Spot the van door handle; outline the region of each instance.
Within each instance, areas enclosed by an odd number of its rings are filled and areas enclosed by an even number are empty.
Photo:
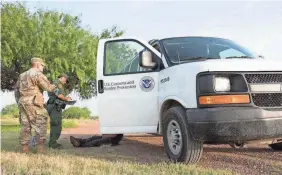
[[[98,91],[99,93],[103,93],[104,91],[104,85],[103,80],[98,80]]]

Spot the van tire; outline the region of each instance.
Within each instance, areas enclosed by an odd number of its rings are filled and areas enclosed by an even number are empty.
[[[168,109],[166,113],[164,114],[163,129],[163,138],[164,148],[167,155],[170,160],[171,161],[175,163],[179,162],[187,164],[196,164],[200,159],[202,154],[203,148],[203,142],[198,141],[193,139],[188,127],[186,116],[184,109],[180,107],[173,107],[169,109]],[[175,142],[182,142],[180,143],[175,144],[172,142],[173,138]],[[173,137],[170,133],[174,133],[174,138]],[[181,133],[181,137],[179,134],[177,133]],[[176,145],[180,145],[181,146],[176,146]],[[181,138],[180,140],[177,138]],[[180,129],[175,129],[178,128]]]
[[[117,134],[116,136],[110,139],[111,145],[111,146],[115,146],[119,144],[119,143],[123,138],[123,134]]]

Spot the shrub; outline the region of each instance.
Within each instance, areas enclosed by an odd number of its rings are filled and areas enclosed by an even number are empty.
[[[62,128],[74,128],[78,126],[78,122],[74,120],[63,120],[62,123]]]
[[[91,112],[90,111],[88,108],[84,107],[85,108],[75,107],[69,107],[71,108],[67,108],[63,113],[63,118],[72,119],[89,119],[90,117]]]
[[[90,119],[95,120],[99,120],[99,117],[97,116],[90,116]]]
[[[18,118],[19,116],[19,112],[18,105],[16,104],[12,104],[10,105],[6,105],[1,111],[1,115],[10,116],[15,117],[13,118]]]

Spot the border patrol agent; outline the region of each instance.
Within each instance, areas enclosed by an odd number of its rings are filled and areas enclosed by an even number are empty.
[[[65,101],[69,101],[73,100],[69,97],[65,97],[67,96],[67,90],[65,86],[65,85],[68,81],[68,76],[65,74],[61,74],[58,78],[58,79],[54,81],[55,86],[56,84],[56,89],[55,93],[48,93],[49,98],[47,102],[47,109],[50,116],[50,133],[49,148],[61,148],[62,146],[63,145],[56,143],[59,138],[61,134],[62,128],[62,111],[65,107],[67,105],[63,102]]]

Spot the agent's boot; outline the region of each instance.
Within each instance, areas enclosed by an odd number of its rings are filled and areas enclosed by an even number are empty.
[[[70,136],[70,141],[74,147],[78,147],[82,144],[79,142],[83,139],[79,139],[72,136]]]
[[[57,143],[54,144],[50,146],[48,146],[52,149],[62,149],[63,148],[61,144]]]
[[[29,148],[28,144],[24,144],[26,145],[22,145],[22,152],[24,153],[28,153],[29,152]]]

